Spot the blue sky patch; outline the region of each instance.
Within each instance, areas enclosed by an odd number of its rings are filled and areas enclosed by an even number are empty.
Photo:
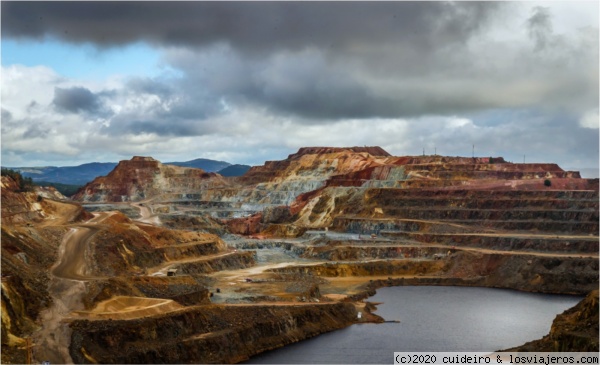
[[[31,67],[41,65],[49,67],[61,75],[69,78],[93,80],[103,80],[113,75],[144,76],[153,77],[162,73],[166,66],[160,64],[160,52],[141,42],[125,46],[99,49],[91,44],[69,44],[54,40],[37,41],[3,40],[1,45],[2,53],[2,65],[7,66],[15,64],[19,64]]]

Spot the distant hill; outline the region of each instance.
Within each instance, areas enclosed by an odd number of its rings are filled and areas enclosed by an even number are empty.
[[[95,162],[77,166],[57,167],[53,166],[43,167],[14,167],[10,169],[19,171],[24,176],[31,177],[34,182],[39,182],[43,181],[71,185],[84,185],[98,176],[102,176],[106,175],[116,167],[117,163],[101,163]]]
[[[82,186],[100,176],[105,176],[113,170],[118,164],[112,162],[104,163],[94,162],[75,166],[55,167],[57,166],[33,167],[9,167],[13,170],[18,171],[25,177],[31,177],[35,183],[53,183],[71,185]],[[183,162],[168,162],[163,164],[192,168],[198,168],[208,172],[219,172],[231,166],[231,170],[225,170],[224,176],[239,176],[246,172],[250,166],[242,165],[233,165],[227,162],[200,158]],[[62,186],[57,190],[66,189],[70,192],[71,187]]]
[[[52,182],[44,181],[36,181],[35,184],[39,186],[48,187],[53,187],[63,195],[68,197],[73,195],[83,186],[81,185],[72,185]]]
[[[195,168],[199,168],[207,172],[217,172],[231,165],[230,163],[222,161],[218,161],[214,160],[200,158],[184,162],[166,162],[163,164],[173,165],[182,167]]]
[[[218,171],[219,174],[227,177],[240,176],[246,173],[246,172],[252,167],[248,165],[234,164],[236,165],[231,165],[223,169]]]

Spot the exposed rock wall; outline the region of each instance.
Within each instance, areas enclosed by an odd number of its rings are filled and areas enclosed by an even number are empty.
[[[345,327],[352,323],[356,317],[356,310],[351,303],[336,303],[334,304],[310,304],[290,306],[257,305],[223,306],[212,305],[208,306],[192,307],[166,315],[162,315],[127,321],[117,320],[102,320],[94,321],[76,320],[71,325],[73,331],[72,338],[71,355],[76,363],[231,363],[242,361],[253,355],[329,331]]]
[[[57,256],[57,252],[62,236],[66,231],[65,229],[55,229],[47,228],[39,230],[32,228],[17,229],[2,225],[2,248],[1,252],[2,270],[1,302],[2,316],[2,363],[26,363],[25,341],[38,327],[36,320],[40,313],[50,304],[51,300],[48,288],[49,276],[48,272]]]
[[[387,261],[376,261],[347,263],[343,262],[312,265],[302,265],[271,269],[268,270],[276,273],[295,274],[310,275],[328,277],[367,276],[392,275],[423,275],[444,272],[448,263],[440,260],[424,260],[420,261],[404,260],[389,260]]]
[[[450,248],[407,246],[388,246],[378,245],[368,246],[366,242],[364,245],[344,246],[313,246],[302,249],[301,257],[308,258],[324,259],[334,261],[359,260],[383,259],[423,258],[422,257],[434,258],[436,254],[445,257]]]
[[[218,235],[222,235],[226,233],[226,230],[220,222],[213,218],[207,215],[196,216],[182,215],[184,214],[176,215],[170,215],[163,214],[159,215],[162,226],[166,228],[175,229],[191,230],[209,233]]]
[[[179,260],[196,258],[200,260],[205,260],[205,265],[210,265],[209,261],[214,260],[219,263],[214,264],[223,269],[225,265],[222,259],[217,258],[211,259],[211,256],[226,253],[227,248],[225,243],[215,235],[196,232],[172,230],[146,225],[136,225],[120,213],[116,213],[105,221],[106,227],[98,231],[92,239],[91,263],[93,263],[92,271],[97,275],[110,277],[133,273],[143,274],[146,269]]]
[[[191,276],[182,275],[162,277],[138,276],[125,278],[123,277],[117,277],[104,280],[96,280],[88,283],[86,295],[83,299],[84,304],[87,309],[91,309],[97,303],[118,296],[160,298],[171,299],[183,305],[187,305],[210,304],[209,293],[205,283]]]
[[[107,202],[138,201],[165,194],[171,194],[179,192],[195,192],[212,187],[226,185],[225,179],[215,173],[208,173],[200,169],[179,167],[177,166],[165,165],[149,157],[136,157],[129,160],[120,161],[118,165],[107,176],[99,177],[87,184],[74,195],[73,199],[85,202]]]
[[[584,294],[596,288],[598,284],[599,265],[597,258],[562,257],[562,258],[514,254],[460,252],[452,255],[452,267],[446,274],[451,277],[472,278],[482,277],[479,285],[484,286],[506,288],[535,292],[571,294]]]
[[[253,266],[255,264],[253,252],[236,252],[230,254],[213,258],[202,259],[191,262],[186,262],[174,265],[172,267],[180,269],[183,274],[205,274],[225,270],[241,269]]]
[[[299,149],[297,153],[288,156],[288,159],[292,159],[306,154],[323,154],[336,153],[348,151],[356,153],[367,153],[373,156],[391,156],[389,153],[380,147],[376,146],[365,146],[363,147],[356,146],[352,147],[303,147]]]
[[[20,192],[16,182],[11,178],[7,176],[0,177],[1,195],[1,219],[3,225],[14,225],[39,223],[52,214],[52,203],[45,200],[47,199],[64,199],[65,197],[51,188],[35,187],[33,191],[29,192]],[[78,212],[82,212],[81,207]]]
[[[421,221],[444,222],[491,228],[514,230],[533,230],[551,232],[576,232],[580,234],[598,235],[598,190],[580,191],[557,190],[551,191],[503,191],[410,189],[377,189],[373,188],[353,193],[362,198],[354,197],[328,208],[333,218],[333,228],[350,232],[363,233],[386,230],[391,231],[414,231],[411,226],[427,224],[406,221]],[[300,215],[310,217],[317,206],[307,203]]]
[[[597,253],[599,250],[599,241],[593,237],[585,238],[574,238],[555,236],[534,237],[520,236],[497,236],[480,234],[435,234],[412,232],[406,233],[394,234],[393,237],[402,237],[424,243],[433,243],[450,245],[460,247],[473,247],[503,251],[521,251],[540,252],[571,253],[575,256],[582,253]]]
[[[36,188],[31,192],[20,192],[14,180],[6,176],[1,176],[1,192],[2,198],[1,207],[2,227],[1,231],[2,291],[1,301],[2,315],[2,363],[26,363],[25,338],[30,338],[39,327],[36,321],[41,312],[51,305],[52,299],[49,292],[50,269],[57,259],[60,242],[69,229],[59,226],[52,227],[51,223],[62,224],[72,223],[91,218],[90,214],[77,205],[53,200],[62,197],[51,189]]]
[[[599,265],[596,258],[566,257],[562,258],[512,254],[469,252],[457,251],[448,256],[431,248],[427,249],[414,248],[410,249],[402,248],[402,252],[407,254],[409,258],[419,258],[419,261],[394,259],[350,262],[340,261],[314,265],[302,265],[272,269],[270,271],[277,273],[299,275],[308,275],[325,277],[370,276],[415,276],[415,280],[431,280],[431,276],[440,278],[439,283],[453,278],[477,286],[507,288],[533,292],[572,294],[584,294],[596,288],[598,284]],[[441,256],[438,260],[434,258],[436,254]]]
[[[527,351],[538,352],[560,352],[564,351],[583,352],[598,352],[600,347],[598,334],[599,330],[599,299],[598,290],[593,290],[584,299],[575,306],[556,316],[554,320],[549,334],[541,339],[529,342],[521,346],[505,350],[503,351],[518,352],[523,352]]]
[[[267,205],[290,205],[299,195],[319,189],[327,184],[328,179],[336,175],[349,173],[367,168],[384,164],[389,154],[378,147],[360,147],[344,148],[322,147],[301,148],[296,154],[290,155],[287,159],[279,161],[267,161],[264,165],[252,167],[247,173],[238,180],[241,184],[255,186],[249,195],[245,192],[243,199],[238,199],[247,203]]]

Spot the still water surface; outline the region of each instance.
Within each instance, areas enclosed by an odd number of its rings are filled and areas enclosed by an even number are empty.
[[[393,363],[393,352],[408,351],[493,351],[520,345],[532,340],[540,338],[547,334],[556,315],[575,305],[582,297],[528,293],[499,289],[464,287],[407,286],[378,289],[376,295],[367,300],[373,302],[382,302],[375,313],[387,320],[400,320],[402,323],[358,324],[259,355],[246,362],[256,364],[262,363],[381,364]]]

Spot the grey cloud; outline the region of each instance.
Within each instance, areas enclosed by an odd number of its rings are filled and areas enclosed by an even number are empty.
[[[472,116],[473,123],[458,127],[450,127],[444,124],[444,118],[420,118],[417,123],[411,123],[404,138],[408,144],[408,149],[416,153],[426,147],[426,153],[433,153],[435,146],[439,154],[469,156],[473,143],[475,146],[475,156],[501,156],[513,162],[521,162],[525,154],[527,162],[557,162],[563,167],[568,166],[572,155],[586,161],[585,164],[597,165],[598,147],[598,135],[577,127],[577,120],[565,114],[546,113],[530,109],[504,109]],[[502,120],[495,123],[489,123],[495,120]]]
[[[129,135],[152,133],[169,140],[173,137],[227,135],[232,147],[237,143],[236,127],[257,140],[257,145],[265,142],[259,139],[274,128],[261,123],[288,122],[292,131],[301,131],[305,124],[335,123],[346,118],[364,119],[364,128],[372,127],[373,118],[408,118],[409,132],[404,137],[419,153],[425,141],[437,142],[438,152],[469,155],[471,142],[488,147],[490,154],[524,153],[538,161],[548,156],[586,154],[597,162],[598,136],[577,126],[581,114],[598,105],[598,34],[596,28],[582,37],[575,33],[554,34],[551,14],[547,8],[526,9],[509,2],[99,2],[2,2],[2,38],[13,39],[55,37],[71,43],[93,42],[101,49],[143,40],[161,49],[164,63],[180,71],[181,78],[137,78],[126,81],[118,90],[93,93],[83,88],[60,89],[54,103],[73,112],[102,113],[102,104],[122,107],[98,132],[106,140],[126,141]],[[438,128],[421,116],[469,116],[475,124],[458,128]],[[502,19],[514,16],[520,29],[502,30]],[[293,143],[295,136],[275,136],[273,144]]]
[[[129,98],[134,100],[141,94],[152,95],[156,97],[157,102],[153,107],[149,107],[145,110],[141,110],[136,114],[143,115],[142,120],[161,120],[172,128],[177,129],[177,124],[180,123],[186,124],[195,122],[200,123],[209,117],[217,115],[221,110],[219,103],[219,93],[207,92],[203,85],[195,80],[187,79],[167,80],[159,80],[141,79],[133,82],[129,82],[126,86],[126,92]],[[175,135],[184,135],[183,130],[191,131],[190,127],[184,127],[180,132],[174,132]],[[200,134],[204,133],[202,129]]]
[[[155,134],[161,136],[179,137],[184,136],[198,136],[213,133],[216,127],[205,121],[197,120],[178,120],[173,117],[167,120],[162,119],[158,120],[152,119],[146,120],[132,119],[127,116],[120,116],[119,118],[115,118],[108,127],[103,127],[100,132],[106,134],[113,136],[121,136],[127,134],[137,135],[144,134]]]
[[[432,114],[477,109],[481,103],[476,92],[471,93],[476,97],[465,97],[464,91],[446,94],[445,90],[436,91],[437,85],[453,80],[432,79],[427,69],[422,70],[412,61],[398,58],[386,75],[379,75],[380,69],[388,66],[389,61],[383,61],[384,65],[375,60],[366,65],[354,64],[344,58],[345,54],[335,57],[327,55],[317,49],[294,52],[280,52],[264,58],[243,60],[239,52],[229,47],[217,46],[201,51],[193,52],[167,51],[168,62],[186,72],[187,77],[178,83],[178,89],[185,92],[185,97],[194,96],[194,106],[198,108],[203,100],[205,105],[202,109],[210,114],[215,113],[208,106],[219,101],[219,96],[236,103],[250,102],[260,107],[267,107],[275,112],[302,116],[316,122],[329,119],[414,116],[424,112]],[[385,82],[396,80],[394,93],[378,88],[378,80]],[[414,81],[417,74],[420,78],[418,84]],[[470,70],[460,71],[467,74]]]
[[[12,113],[8,110],[4,108],[1,108],[0,111],[0,116],[3,123],[6,123],[11,121],[12,119]]]
[[[186,74],[185,80],[175,81],[179,90],[167,89],[164,83],[147,80],[136,80],[129,83],[132,92],[151,93],[165,99],[178,93],[181,100],[168,111],[181,114],[184,119],[196,118],[203,119],[218,112],[221,99],[253,103],[282,114],[298,115],[313,120],[326,119],[411,116],[426,113],[450,113],[475,107],[489,107],[488,103],[442,95],[438,96],[432,91],[441,80],[431,79],[432,71],[449,67],[443,64],[450,60],[446,52],[463,53],[470,37],[486,27],[493,16],[507,6],[502,3],[457,2],[45,2],[2,3],[2,35],[10,38],[55,36],[70,42],[92,42],[100,46],[115,46],[142,40],[166,47],[166,61]],[[390,91],[381,90],[379,83],[397,79],[397,84],[406,86]],[[420,82],[431,84],[426,87],[403,80],[424,77]],[[318,62],[304,56],[304,52],[313,53]],[[178,52],[186,47],[188,52]]]
[[[402,42],[416,43],[423,47],[432,47],[453,42],[463,42],[468,35],[480,26],[499,3],[391,2],[164,2],[2,2],[2,36],[13,38],[42,38],[47,35],[61,38],[71,42],[93,42],[102,46],[121,45],[141,40],[164,45],[189,45],[202,46],[224,41],[240,49],[257,50],[289,48],[296,49],[311,46],[337,48],[346,48],[373,42],[395,44]]]
[[[54,94],[53,104],[57,107],[72,113],[76,113],[84,111],[89,112],[96,112],[101,108],[101,104],[99,97],[86,88],[80,87],[65,88],[55,87]]]
[[[550,12],[549,8],[537,6],[533,10],[533,15],[527,20],[527,24],[529,36],[535,43],[535,49],[539,51],[545,48],[553,31]]]
[[[168,97],[173,94],[174,91],[172,87],[166,83],[156,80],[149,78],[145,78],[137,77],[133,78],[127,82],[127,88],[136,93],[156,95],[163,98]]]
[[[8,110],[4,108],[0,108],[0,115],[1,119],[0,128],[1,133],[0,134],[1,139],[4,140],[5,138],[6,133],[10,131],[13,128],[18,125],[18,121],[14,119],[12,113]]]
[[[27,129],[23,134],[23,138],[29,139],[32,138],[43,138],[47,137],[50,131],[48,128],[43,128],[37,124],[33,124],[29,123],[30,125]]]

